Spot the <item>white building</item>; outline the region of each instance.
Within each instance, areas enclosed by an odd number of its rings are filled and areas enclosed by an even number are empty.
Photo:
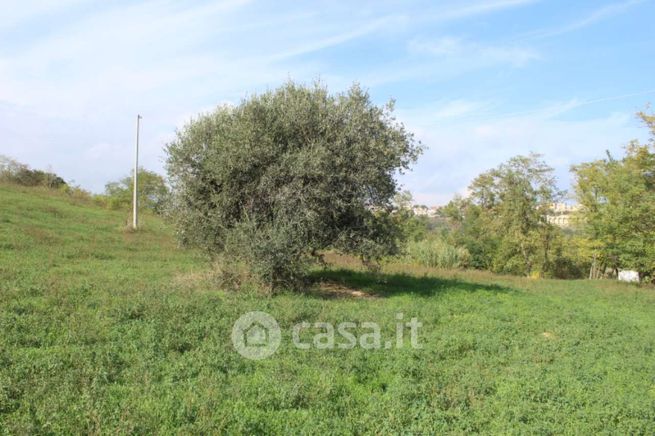
[[[417,216],[426,216],[432,218],[437,217],[438,215],[439,207],[435,206],[429,207],[422,205],[416,205],[412,206],[412,212]]]
[[[566,228],[571,226],[575,220],[575,216],[576,212],[580,210],[580,206],[576,204],[572,205],[564,203],[554,203],[551,208],[550,212],[547,216],[547,220],[548,222],[557,226]]]

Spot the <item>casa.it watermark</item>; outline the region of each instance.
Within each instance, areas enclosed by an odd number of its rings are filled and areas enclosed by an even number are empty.
[[[335,325],[327,322],[312,322],[305,321],[295,324],[291,329],[291,339],[294,346],[298,349],[304,350],[315,349],[321,350],[338,349],[352,349],[358,346],[366,350],[401,348],[406,345],[408,336],[409,346],[413,348],[421,348],[419,341],[419,330],[423,325],[414,316],[406,322],[403,313],[396,313],[395,318],[395,332],[391,339],[383,340],[380,325],[375,322],[341,322]],[[234,324],[231,337],[236,351],[244,357],[256,360],[264,359],[274,354],[282,343],[282,331],[275,318],[265,312],[256,311],[243,314]]]

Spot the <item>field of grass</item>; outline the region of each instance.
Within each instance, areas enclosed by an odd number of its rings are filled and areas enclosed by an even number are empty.
[[[241,433],[433,433],[438,432],[654,434],[655,430],[655,289],[607,282],[536,280],[496,276],[480,272],[442,271],[390,263],[377,276],[363,271],[347,259],[331,254],[332,267],[312,273],[318,285],[302,294],[283,293],[270,298],[253,291],[233,292],[217,289],[207,273],[210,265],[199,253],[178,249],[168,227],[155,217],[144,217],[145,228],[135,234],[125,230],[126,215],[39,190],[0,186],[0,432],[5,433]],[[297,322],[378,322],[384,336],[393,336],[398,312],[424,323],[418,334],[422,348],[303,350],[293,347],[290,328]],[[256,362],[242,357],[233,349],[230,334],[235,319],[253,309],[274,315],[283,330],[281,348],[270,358]]]

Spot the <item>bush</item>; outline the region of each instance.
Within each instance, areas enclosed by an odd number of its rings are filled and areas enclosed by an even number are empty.
[[[407,255],[412,261],[424,266],[448,269],[457,268],[465,268],[469,266],[471,257],[467,249],[462,247],[457,247],[449,244],[443,240],[438,238],[432,238],[419,241],[410,241],[407,246]]]
[[[301,283],[306,264],[315,253],[328,248],[359,255],[367,262],[397,251],[400,231],[391,216],[392,198],[397,190],[395,175],[414,161],[420,151],[411,134],[391,116],[392,106],[375,107],[366,92],[355,85],[345,94],[331,95],[320,85],[309,87],[289,83],[276,90],[249,98],[236,107],[225,106],[188,124],[167,148],[168,158],[167,165],[173,188],[170,216],[176,224],[179,238],[184,244],[200,246],[213,255],[247,265],[260,280],[272,288],[294,286]]]

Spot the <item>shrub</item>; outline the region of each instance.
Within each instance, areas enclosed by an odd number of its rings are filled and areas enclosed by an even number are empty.
[[[454,246],[439,238],[432,238],[419,241],[410,241],[407,246],[407,255],[412,261],[424,266],[448,269],[455,268],[464,268],[469,266],[470,262],[470,254],[466,248]]]

